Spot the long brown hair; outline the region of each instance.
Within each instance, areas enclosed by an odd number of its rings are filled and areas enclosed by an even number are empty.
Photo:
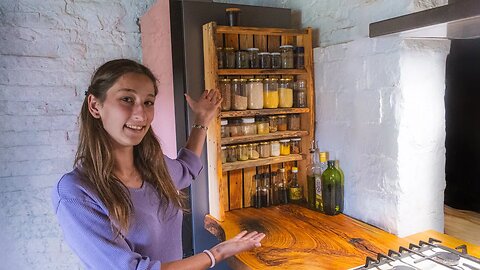
[[[114,164],[112,153],[112,145],[110,136],[103,127],[102,121],[93,117],[88,109],[88,95],[94,95],[102,104],[105,100],[107,92],[122,75],[129,73],[136,73],[146,75],[153,83],[156,96],[158,90],[155,76],[148,68],[134,61],[126,59],[120,59],[107,62],[97,69],[93,76],[80,112],[80,125],[79,142],[74,165],[79,169],[82,179],[90,183],[95,189],[98,195],[109,211],[109,216],[112,226],[116,233],[127,232],[130,225],[130,216],[134,210],[127,187],[113,174]],[[134,157],[134,164],[144,180],[150,183],[157,191],[161,203],[161,207],[165,217],[170,205],[177,209],[183,209],[183,197],[176,189],[168,172],[161,147],[150,127],[142,141],[134,147],[133,153]]]

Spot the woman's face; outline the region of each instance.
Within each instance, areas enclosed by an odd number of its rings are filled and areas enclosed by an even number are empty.
[[[154,110],[155,92],[153,83],[146,75],[134,73],[127,73],[119,78],[111,88],[107,91],[105,100],[102,104],[92,95],[89,96],[89,108],[92,115],[102,121],[104,128],[113,140],[114,147],[132,147],[139,144],[142,140],[149,128],[154,116]]]

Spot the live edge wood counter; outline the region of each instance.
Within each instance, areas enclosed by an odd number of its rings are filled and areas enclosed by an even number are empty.
[[[225,212],[225,221],[221,222],[208,215],[205,218],[205,228],[222,241],[231,238],[243,230],[263,232],[267,235],[262,242],[262,246],[251,251],[242,253],[234,257],[228,259],[228,264],[234,269],[348,269],[364,264],[367,256],[375,258],[378,252],[386,253],[389,249],[396,250],[402,245],[408,247],[409,239],[403,239],[379,229],[344,215],[329,216],[295,205],[284,205],[258,209],[247,208]],[[428,240],[428,236],[415,235],[423,240]],[[442,239],[442,233],[437,235],[429,236]]]

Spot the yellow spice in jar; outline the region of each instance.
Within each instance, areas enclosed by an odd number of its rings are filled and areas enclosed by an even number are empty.
[[[279,88],[279,105],[277,106],[284,108],[289,108],[293,106],[293,89],[289,88]]]
[[[264,99],[264,108],[278,108],[279,102],[279,96],[278,91],[264,91],[263,95]]]

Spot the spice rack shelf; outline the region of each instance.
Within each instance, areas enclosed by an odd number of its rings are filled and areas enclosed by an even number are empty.
[[[222,138],[221,140],[221,144],[224,145],[244,143],[251,142],[255,142],[271,140],[275,140],[296,137],[301,137],[306,136],[308,135],[308,131],[280,131],[280,132],[258,135],[243,136],[231,137]]]
[[[218,71],[218,75],[226,76],[230,75],[232,76],[249,75],[253,76],[258,75],[295,75],[306,74],[307,72],[306,70],[302,69],[219,69]]]
[[[264,158],[259,159],[255,160],[239,161],[227,163],[223,164],[223,172],[225,172],[242,169],[246,168],[262,166],[279,163],[303,160],[303,156],[300,154],[289,154],[291,155],[284,156]]]
[[[209,214],[220,221],[224,220],[226,211],[253,206],[247,198],[251,198],[255,190],[253,178],[257,174],[272,172],[282,168],[288,171],[294,166],[299,167],[298,179],[301,185],[306,186],[306,166],[310,161],[309,148],[314,136],[314,116],[315,106],[313,75],[312,29],[292,29],[218,26],[214,21],[203,25],[204,68],[206,89],[219,89],[219,80],[226,77],[233,79],[240,76],[244,79],[263,77],[293,77],[293,79],[305,81],[305,96],[307,107],[303,108],[286,108],[233,111],[222,111],[216,121],[212,121],[207,132],[208,186]],[[253,47],[258,48],[260,52],[278,52],[281,45],[290,45],[304,48],[304,69],[218,69],[218,47],[230,47],[236,50],[245,50]],[[221,119],[233,118],[278,115],[298,114],[300,119],[300,131],[281,131],[267,134],[221,138]],[[231,145],[251,142],[270,141],[290,138],[301,138],[299,148],[303,151],[294,154],[250,160],[222,163],[221,150],[222,145]]]
[[[250,117],[268,115],[290,114],[306,113],[310,113],[311,110],[308,108],[287,108],[283,109],[263,109],[255,110],[233,111],[225,111],[220,113],[220,117],[223,118],[246,117]]]

